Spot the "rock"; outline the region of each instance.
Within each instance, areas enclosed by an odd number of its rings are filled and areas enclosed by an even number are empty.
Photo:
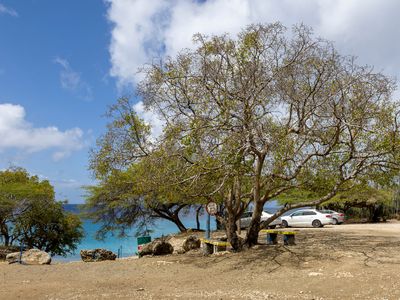
[[[142,245],[142,249],[139,252],[139,256],[152,255],[161,255],[172,254],[174,250],[173,246],[167,241],[164,239],[157,239],[149,243]]]
[[[85,262],[95,262],[109,260],[115,260],[117,256],[111,251],[104,249],[93,249],[91,250],[82,250],[80,251],[81,259]]]
[[[24,264],[34,265],[39,264],[39,265],[50,264],[51,262],[51,255],[46,252],[42,251],[38,249],[31,249],[22,252],[21,261]],[[10,263],[14,263],[19,262],[20,258],[20,252],[15,252],[8,254],[6,257],[6,261]]]
[[[143,244],[141,249],[138,251],[139,257],[147,255],[152,255],[153,253],[153,245],[154,241],[146,244]]]
[[[183,238],[172,237],[167,241],[173,246],[174,250],[173,254],[182,254],[186,252],[182,247],[184,240]]]
[[[184,241],[182,248],[186,251],[190,251],[191,250],[200,248],[201,244],[201,243],[200,239],[196,236],[192,236],[194,235],[190,236]]]
[[[157,242],[156,240],[153,246],[153,255],[163,255],[172,254],[174,250],[174,249],[170,243],[166,241],[162,240],[158,240]]]
[[[6,260],[6,256],[11,253],[20,251],[18,247],[1,247],[0,250],[0,261],[4,261]]]
[[[10,253],[6,255],[6,260],[9,264],[19,262],[20,256],[20,252],[12,252],[14,253]]]

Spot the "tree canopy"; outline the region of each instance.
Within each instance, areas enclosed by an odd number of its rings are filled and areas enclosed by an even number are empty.
[[[235,37],[229,35],[209,36],[198,34],[194,36],[195,48],[183,50],[178,55],[146,65],[142,71],[144,78],[137,86],[137,95],[144,103],[146,108],[156,113],[165,125],[162,136],[157,139],[149,138],[148,128],[140,122],[130,105],[120,100],[113,108],[128,114],[120,114],[101,140],[92,165],[96,173],[106,174],[114,168],[126,168],[133,163],[145,161],[151,164],[142,170],[157,178],[157,171],[167,176],[155,183],[164,201],[169,201],[166,192],[171,191],[180,201],[184,198],[199,203],[213,199],[225,207],[226,213],[218,217],[226,224],[228,238],[234,249],[239,250],[244,244],[250,246],[257,242],[261,213],[266,202],[292,190],[301,189],[312,191],[316,197],[301,202],[289,204],[277,212],[270,221],[292,208],[308,205],[319,205],[372,174],[377,177],[398,169],[398,103],[392,99],[395,81],[367,66],[358,65],[354,57],[340,55],[331,42],[314,37],[310,29],[302,25],[294,26],[290,32],[279,23],[250,25]],[[244,242],[237,237],[235,224],[250,202],[255,203],[252,220]],[[153,167],[162,162],[163,168]]]
[[[65,255],[74,251],[77,244],[83,236],[83,232],[80,219],[76,216],[65,212],[62,207],[62,203],[55,201],[54,190],[48,180],[41,180],[36,176],[29,175],[26,170],[19,168],[15,168],[2,171],[0,171],[0,236],[6,246],[14,245],[17,243],[29,248],[37,248],[43,250],[52,254]]]

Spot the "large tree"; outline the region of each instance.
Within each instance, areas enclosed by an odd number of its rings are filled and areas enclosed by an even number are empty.
[[[156,112],[165,123],[165,133],[156,146],[166,143],[175,145],[169,155],[179,156],[184,163],[175,184],[191,182],[191,186],[196,186],[198,182],[210,182],[203,177],[215,176],[212,185],[196,196],[208,199],[221,199],[226,209],[225,221],[229,240],[236,251],[245,244],[249,246],[257,243],[261,214],[264,204],[284,192],[297,188],[314,189],[318,186],[319,197],[309,201],[287,205],[276,213],[269,221],[273,220],[289,209],[309,205],[318,205],[330,199],[343,188],[349,189],[358,177],[370,173],[379,174],[398,167],[398,104],[390,99],[395,87],[394,81],[369,67],[358,65],[353,57],[340,55],[331,42],[313,36],[309,28],[297,25],[290,33],[280,23],[265,25],[250,25],[236,37],[225,35],[208,37],[198,33],[194,38],[197,47],[193,50],[184,50],[175,57],[154,62],[143,69],[144,79],[138,86],[138,96],[142,98],[147,108]],[[254,213],[244,243],[237,237],[235,223],[249,202],[254,202]]]
[[[62,207],[62,203],[55,201],[54,189],[47,180],[41,180],[36,176],[29,175],[26,170],[19,168],[14,168],[3,171],[0,171],[0,236],[6,246],[10,246],[17,243],[29,248],[37,248],[48,252],[52,254],[65,255],[74,251],[81,238],[83,237],[83,232],[80,219],[76,216],[65,212]]]

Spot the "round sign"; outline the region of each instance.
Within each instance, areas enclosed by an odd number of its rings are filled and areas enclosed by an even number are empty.
[[[213,216],[217,214],[218,210],[218,205],[214,202],[210,201],[212,202],[208,202],[206,206],[206,210],[208,214]]]

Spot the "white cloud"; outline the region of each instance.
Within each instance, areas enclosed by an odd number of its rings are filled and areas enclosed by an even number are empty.
[[[162,134],[162,132],[164,125],[164,121],[161,120],[154,112],[146,110],[145,109],[142,101],[140,101],[133,106],[134,110],[136,111],[140,118],[142,118],[145,122],[151,126],[151,136],[156,139],[158,137]]]
[[[7,7],[0,3],[0,16],[1,14],[5,14],[15,17],[19,16],[18,15],[18,14],[14,9]]]
[[[25,119],[26,115],[24,107],[18,105],[5,103],[0,105],[0,152],[10,149],[16,149],[31,153],[51,149],[54,151],[53,156],[53,160],[59,160],[84,147],[83,132],[80,128],[72,128],[61,132],[57,127],[52,126],[46,127],[35,127]]]
[[[302,22],[313,27],[318,35],[334,41],[342,54],[359,55],[360,63],[373,65],[391,75],[400,75],[400,30],[400,20],[397,15],[400,10],[400,0],[305,0],[301,1],[289,0],[209,0],[204,2],[184,0],[161,0],[157,1],[139,0],[109,0],[108,18],[113,25],[110,47],[111,75],[117,78],[120,85],[135,84],[140,77],[137,73],[138,68],[158,56],[175,55],[181,48],[192,47],[192,34],[199,32],[207,34],[236,33],[250,23],[266,23],[280,21],[287,26]]]
[[[378,71],[382,71],[391,76],[400,77],[400,30],[400,19],[397,15],[400,10],[400,1],[396,0],[286,0],[210,0],[206,1],[184,0],[109,0],[108,18],[112,25],[111,39],[109,48],[111,64],[110,75],[116,78],[120,88],[131,88],[141,79],[141,75],[137,73],[139,68],[154,59],[176,55],[181,49],[193,47],[192,35],[199,32],[207,35],[229,33],[234,35],[250,23],[269,23],[279,21],[288,27],[301,23],[311,26],[317,35],[333,41],[342,54],[359,56],[359,64],[367,64],[375,66]],[[140,116],[153,127],[152,135],[158,137],[162,131],[163,124],[153,112],[146,111],[140,101],[135,107]],[[400,91],[394,94],[400,97]]]
[[[61,66],[60,77],[60,83],[63,88],[77,95],[78,97],[88,101],[92,100],[93,96],[92,93],[92,89],[89,84],[84,81],[79,73],[72,69],[69,62],[65,59],[58,57],[54,59],[54,63],[55,63]]]

